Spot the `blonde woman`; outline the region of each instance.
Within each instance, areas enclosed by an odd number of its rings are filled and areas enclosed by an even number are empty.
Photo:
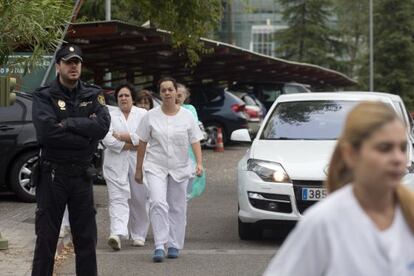
[[[359,105],[350,112],[345,123],[345,127],[332,156],[326,185],[330,195],[323,201],[309,209],[285,242],[263,275],[299,275],[313,276],[320,275],[333,276],[350,275],[403,276],[414,275],[414,195],[400,182],[406,171],[407,157],[407,132],[403,123],[391,106],[378,102],[367,102]]]

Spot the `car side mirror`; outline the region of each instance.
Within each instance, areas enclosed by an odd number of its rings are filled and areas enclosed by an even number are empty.
[[[251,138],[248,130],[246,129],[239,129],[234,131],[233,131],[230,138],[232,141],[243,142],[251,142]]]

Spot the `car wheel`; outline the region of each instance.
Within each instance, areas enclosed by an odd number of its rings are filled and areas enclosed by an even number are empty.
[[[9,179],[10,183],[10,187],[20,200],[24,202],[36,202],[35,194],[36,188],[31,186],[31,177],[33,166],[37,163],[38,159],[38,151],[31,151],[21,155],[17,157],[13,164]]]
[[[223,143],[223,145],[226,141],[226,134],[224,128],[219,124],[215,123],[211,123],[204,127],[207,135],[204,145],[207,148],[215,148],[217,143],[217,137],[218,129],[220,128],[222,129]]]
[[[252,223],[243,223],[239,218],[238,221],[238,230],[239,236],[241,240],[256,240],[261,239],[262,233],[262,232],[261,228],[257,226]]]

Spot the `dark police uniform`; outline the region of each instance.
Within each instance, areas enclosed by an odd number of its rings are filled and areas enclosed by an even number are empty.
[[[41,147],[36,193],[37,204],[35,229],[37,237],[33,263],[32,275],[52,275],[56,248],[62,219],[66,204],[68,205],[69,215],[76,257],[76,269],[77,275],[97,275],[96,252],[97,233],[93,195],[93,189],[90,171],[90,164],[98,143],[107,134],[110,124],[110,116],[104,101],[101,89],[97,86],[86,84],[79,80],[76,88],[72,91],[60,84],[58,77],[50,86],[41,88],[34,92],[33,103],[33,121],[36,129],[38,141]]]

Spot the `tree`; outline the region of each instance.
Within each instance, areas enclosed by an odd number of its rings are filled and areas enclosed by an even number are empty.
[[[112,19],[116,19],[140,25],[149,20],[152,25],[172,32],[172,42],[174,47],[186,47],[188,56],[192,62],[197,62],[199,59],[198,53],[204,52],[203,43],[199,41],[199,37],[208,35],[212,32],[220,20],[222,7],[220,0],[211,0],[207,1],[203,0],[118,0],[111,3]],[[87,0],[80,10],[80,16],[85,20],[89,21],[105,19],[105,0]]]
[[[401,96],[409,107],[413,108],[413,92],[414,84],[413,80],[414,70],[414,52],[413,35],[414,23],[413,19],[414,3],[410,0],[379,0],[375,2],[374,12],[374,86],[376,91],[383,91],[397,94]]]
[[[362,64],[367,61],[368,45],[368,21],[369,1],[349,0],[334,0],[335,11],[335,15],[337,19],[337,27],[340,39],[344,44],[344,57],[346,61],[344,73],[352,77],[358,77],[359,70]]]
[[[342,70],[342,63],[335,58],[342,56],[343,45],[338,38],[338,34],[333,27],[330,26],[328,19],[332,17],[333,6],[329,0],[278,0],[283,8],[283,19],[287,24],[287,28],[276,33],[275,38],[278,45],[276,52],[280,56],[287,59],[301,62],[305,62],[327,67],[338,70]]]
[[[9,61],[9,56],[17,50],[23,50],[34,53],[30,57],[24,59],[24,64],[26,69],[35,65],[41,58],[43,54],[54,52],[59,42],[62,38],[64,24],[69,18],[72,7],[64,1],[56,0],[3,0],[0,4],[0,65],[5,66]],[[23,60],[16,60],[17,63]]]

